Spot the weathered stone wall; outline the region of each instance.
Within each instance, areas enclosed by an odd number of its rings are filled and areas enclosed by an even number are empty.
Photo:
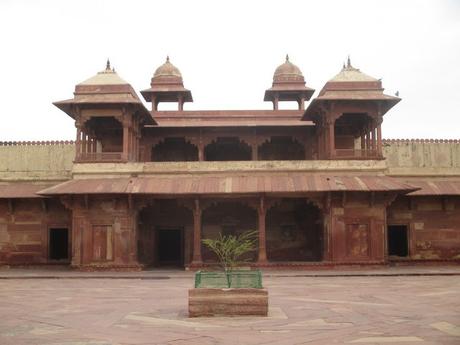
[[[202,169],[223,170],[254,170],[258,171],[270,168],[271,162],[244,162],[228,164],[221,162],[172,163],[172,164],[146,163],[116,164],[112,163],[80,164],[73,166],[73,161],[75,154],[75,144],[71,140],[50,142],[0,142],[0,180],[60,180],[70,178],[72,167],[76,174],[109,173],[116,175],[131,172],[150,174],[159,173],[170,173],[179,170]],[[383,150],[389,175],[416,175],[420,176],[451,175],[460,175],[460,140],[384,140]],[[356,169],[369,171],[384,170],[386,165],[381,162],[370,163],[371,161],[354,162],[340,161],[301,161],[293,162],[278,162],[272,169],[281,170],[339,170]]]
[[[408,229],[409,251],[409,257],[412,259],[418,259],[431,260],[460,259],[460,197],[456,196],[445,197],[439,196],[400,197],[387,209],[388,225],[406,225]]]
[[[347,193],[346,199],[337,195],[331,201],[330,214],[326,218],[327,239],[325,253],[325,257],[335,262],[355,262],[383,263],[385,259],[385,215],[386,201],[384,195],[377,195],[374,197],[369,193]]]
[[[129,207],[127,198],[103,197],[92,197],[87,199],[81,198],[76,198],[68,200],[67,204],[72,210],[72,266],[79,268],[127,268],[138,269],[137,254],[137,210]]]
[[[71,141],[52,141],[50,142],[0,142],[0,180],[12,181],[23,180],[61,180],[70,179],[73,162],[75,155],[75,144]]]
[[[275,202],[273,206],[268,209],[266,217],[266,244],[268,260],[275,261],[321,261],[323,252],[323,214],[315,205],[308,203],[306,199],[301,198],[295,199],[289,199],[285,198]]]
[[[220,233],[227,235],[233,234],[234,235],[240,234],[247,231],[253,231],[257,229],[257,213],[255,209],[238,201],[231,201],[212,203],[204,208],[202,216],[202,239],[208,238],[217,239]],[[202,257],[204,262],[216,262],[216,256],[204,244],[202,247]],[[243,258],[249,261],[255,261],[257,256],[255,252],[245,254]]]
[[[432,176],[440,175],[445,176],[460,176],[460,140],[423,140],[415,139],[413,140],[384,140],[383,145],[383,153],[388,166],[388,174],[393,175]]]
[[[0,199],[0,264],[36,264],[49,262],[49,228],[66,228],[70,230],[70,212],[63,207],[57,200],[29,199],[24,199],[10,200]]]

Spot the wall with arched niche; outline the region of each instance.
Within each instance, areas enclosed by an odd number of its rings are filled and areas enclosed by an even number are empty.
[[[267,211],[266,222],[267,256],[269,261],[321,261],[323,250],[323,216],[320,210],[314,205],[304,198],[285,198],[276,203]]]

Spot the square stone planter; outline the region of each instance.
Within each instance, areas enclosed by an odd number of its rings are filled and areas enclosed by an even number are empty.
[[[210,316],[242,316],[246,315],[259,316],[267,316],[268,310],[268,291],[262,288],[262,276],[260,271],[243,270],[241,271],[233,271],[228,274],[224,272],[197,272],[195,276],[195,288],[189,290],[189,317]]]
[[[268,310],[268,291],[265,289],[249,288],[195,288],[189,290],[189,317],[218,316],[267,316]]]

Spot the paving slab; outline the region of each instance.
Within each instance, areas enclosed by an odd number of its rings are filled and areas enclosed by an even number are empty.
[[[87,279],[86,275],[69,279],[17,279],[13,277],[0,280],[0,345],[40,344],[49,345],[208,344],[431,344],[460,344],[460,275],[419,275],[301,276],[284,272],[266,272],[263,283],[269,292],[269,317],[230,317],[187,318],[187,290],[193,286],[193,273],[187,272],[164,271],[160,273],[168,279],[145,279],[142,275],[107,279],[103,276]],[[440,271],[451,273],[455,271],[450,268]]]

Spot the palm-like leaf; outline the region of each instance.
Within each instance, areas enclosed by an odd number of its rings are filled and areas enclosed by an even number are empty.
[[[255,246],[257,241],[257,231],[248,231],[238,235],[222,235],[220,232],[217,239],[205,239],[201,241],[218,257],[219,263],[225,271],[231,271],[237,264],[247,260],[241,260],[241,256],[255,250]]]

